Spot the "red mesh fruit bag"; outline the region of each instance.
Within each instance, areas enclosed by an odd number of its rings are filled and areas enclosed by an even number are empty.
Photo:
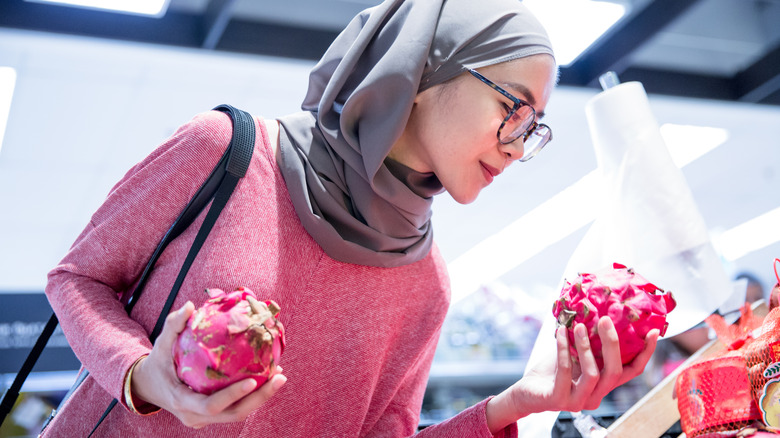
[[[751,386],[753,399],[760,411],[764,424],[770,428],[780,430],[780,307],[777,307],[777,300],[776,296],[780,291],[780,276],[777,269],[780,259],[775,259],[774,264],[778,283],[770,293],[770,311],[763,324],[754,334],[757,339],[745,347],[745,358],[748,369],[748,376]]]
[[[762,323],[761,318],[753,315],[751,308],[746,304],[742,309],[742,315],[737,323],[728,325],[720,315],[713,315],[707,318],[706,322],[716,333],[720,342],[728,348],[717,356],[691,364],[679,374],[675,386],[682,428],[688,438],[703,436],[718,432],[738,431],[746,427],[755,425],[761,418],[761,414],[753,398],[744,355],[746,349],[756,341],[752,334]]]

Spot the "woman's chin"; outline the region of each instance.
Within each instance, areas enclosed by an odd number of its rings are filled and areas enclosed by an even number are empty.
[[[474,202],[477,198],[480,192],[480,191],[466,193],[448,192],[451,197],[458,203],[464,205],[470,204]]]

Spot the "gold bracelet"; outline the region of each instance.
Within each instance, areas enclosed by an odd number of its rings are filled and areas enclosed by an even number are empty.
[[[148,403],[140,410],[136,407],[133,401],[132,390],[132,375],[135,368],[141,360],[146,358],[149,355],[144,355],[137,359],[130,368],[126,376],[124,383],[124,396],[126,404],[130,410],[132,412],[139,415],[146,416],[159,412],[160,408],[152,404]]]

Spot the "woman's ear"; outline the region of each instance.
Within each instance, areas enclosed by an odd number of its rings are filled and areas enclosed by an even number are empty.
[[[425,98],[424,94],[430,89],[427,89],[423,91],[416,94],[414,99],[413,101],[413,105],[417,105],[418,104],[422,101],[420,100]]]
[[[422,91],[417,93],[413,101],[413,104],[416,105],[422,102],[426,99],[429,99],[435,90],[441,87],[441,83],[432,87],[430,87]]]

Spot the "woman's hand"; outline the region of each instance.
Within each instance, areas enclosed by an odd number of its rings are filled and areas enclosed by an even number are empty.
[[[132,391],[134,396],[168,411],[174,415],[187,427],[200,428],[209,424],[242,421],[252,412],[268,400],[286,381],[286,377],[281,374],[276,375],[257,390],[257,383],[252,379],[246,379],[233,384],[208,396],[197,393],[181,382],[176,374],[172,353],[173,345],[179,334],[184,330],[187,319],[194,310],[194,305],[188,301],[184,306],[167,317],[162,331],[149,356],[139,362],[134,370],[132,380]]]
[[[547,411],[568,411],[573,412],[596,409],[604,397],[615,388],[627,382],[642,373],[654,350],[659,336],[659,331],[655,329],[650,331],[645,339],[645,348],[633,361],[625,365],[621,363],[618,335],[611,320],[607,317],[602,317],[598,323],[598,331],[602,344],[604,368],[599,371],[584,325],[579,323],[574,329],[575,345],[578,355],[578,364],[573,364],[569,349],[569,344],[565,327],[558,327],[556,332],[557,354],[527,372],[520,381],[488,402],[488,422],[491,432],[496,433],[512,422],[532,413]]]

